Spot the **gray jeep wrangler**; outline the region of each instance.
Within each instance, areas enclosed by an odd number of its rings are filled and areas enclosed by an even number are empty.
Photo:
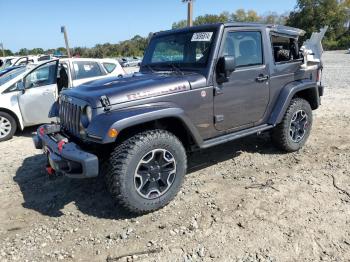
[[[321,61],[322,47],[320,42],[325,32],[317,33],[299,49],[298,39],[305,31],[283,26],[233,23],[200,26],[155,33],[145,53],[139,72],[129,76],[92,81],[77,88],[63,91],[49,114],[59,119],[57,124],[49,124],[39,127],[37,135],[33,138],[36,148],[43,149],[48,159],[47,172],[61,174],[74,178],[89,178],[104,175],[113,198],[129,211],[140,214],[156,210],[164,206],[175,197],[183,182],[187,166],[187,152],[207,148],[246,136],[270,130],[275,144],[284,151],[291,152],[299,150],[309,137],[313,120],[312,111],[319,107],[323,89],[320,81],[322,66]]]

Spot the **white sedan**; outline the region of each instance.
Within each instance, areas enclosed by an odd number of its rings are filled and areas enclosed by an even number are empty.
[[[15,77],[11,78],[0,85],[0,142],[12,138],[17,129],[23,130],[24,127],[47,123],[53,121],[48,116],[49,111],[53,103],[57,100],[59,92],[65,88],[73,88],[79,85],[93,80],[111,76],[122,77],[125,73],[118,61],[111,59],[68,58],[66,59],[58,59],[47,61],[35,66],[33,65],[28,69],[18,73]]]

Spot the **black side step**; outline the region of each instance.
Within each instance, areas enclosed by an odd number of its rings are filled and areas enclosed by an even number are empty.
[[[266,125],[262,125],[243,130],[236,132],[224,135],[204,141],[200,148],[203,149],[207,148],[224,143],[241,138],[247,136],[261,132],[265,131],[274,127],[275,126],[271,125],[265,124]]]

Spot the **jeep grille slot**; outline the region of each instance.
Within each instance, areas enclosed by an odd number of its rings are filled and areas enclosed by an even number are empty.
[[[63,129],[69,133],[76,136],[79,136],[80,132],[80,119],[81,107],[77,105],[67,101],[61,101],[59,108],[59,113],[60,123]]]

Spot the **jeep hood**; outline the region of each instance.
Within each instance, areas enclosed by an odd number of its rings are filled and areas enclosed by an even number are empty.
[[[83,84],[75,88],[65,90],[60,94],[74,97],[85,100],[94,108],[102,107],[101,97],[106,96],[108,99],[110,104],[113,105],[142,99],[152,97],[170,94],[198,88],[206,86],[206,79],[203,75],[196,73],[183,73],[185,75],[173,73],[151,73],[147,74],[141,73],[137,73],[125,76],[120,78],[116,77],[108,77]]]

